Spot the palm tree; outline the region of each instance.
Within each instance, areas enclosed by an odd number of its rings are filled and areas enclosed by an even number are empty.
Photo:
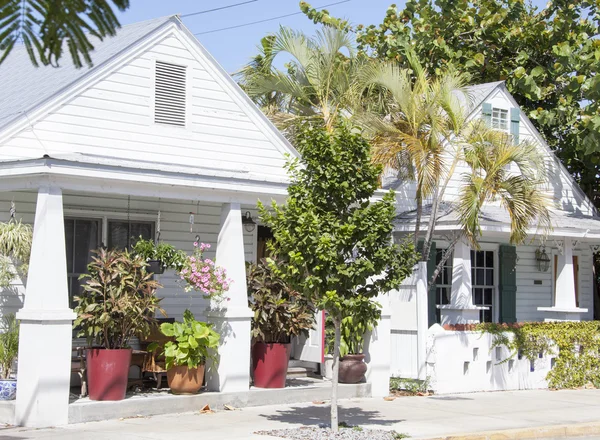
[[[313,38],[301,32],[282,27],[277,33],[264,39],[259,49],[259,55],[236,74],[242,86],[253,100],[260,106],[270,103],[267,113],[274,122],[292,138],[296,122],[307,120],[323,121],[328,131],[333,128],[341,115],[349,115],[356,101],[354,95],[361,70],[367,63],[367,57],[357,56],[354,42],[347,32],[330,27],[322,27]],[[275,67],[274,62],[278,56],[286,60],[285,71]],[[276,102],[265,100],[266,97],[271,98],[277,97]]]
[[[543,158],[534,145],[527,143],[513,145],[511,137],[505,133],[489,128],[480,120],[467,121],[469,96],[464,90],[469,78],[451,70],[433,78],[428,77],[413,53],[407,48],[406,57],[411,69],[403,69],[394,64],[371,65],[364,70],[359,86],[371,92],[361,96],[380,97],[366,111],[355,115],[355,119],[372,139],[374,160],[386,168],[395,170],[404,178],[412,178],[416,185],[416,220],[414,239],[416,244],[420,232],[424,201],[431,202],[431,208],[422,251],[422,260],[428,261],[436,225],[438,210],[448,184],[461,160],[469,166],[471,173],[465,174],[458,199],[455,204],[461,226],[461,234],[457,234],[430,279],[432,283],[461,236],[465,236],[475,248],[479,247],[477,241],[481,233],[479,217],[486,203],[497,201],[508,211],[511,221],[510,241],[514,244],[523,243],[529,225],[536,221],[544,231],[550,228],[548,202],[541,188],[545,178]],[[518,169],[520,173],[510,173],[510,168]]]
[[[438,209],[435,201],[443,196],[444,181],[450,177],[457,163],[457,154],[449,154],[449,147],[455,146],[457,137],[465,125],[466,116],[463,104],[467,101],[464,89],[468,80],[467,76],[451,71],[432,79],[427,74],[412,51],[408,50],[406,56],[411,69],[403,69],[393,63],[373,64],[364,70],[359,86],[370,90],[369,97],[379,97],[370,109],[356,116],[356,120],[364,127],[366,133],[371,136],[373,144],[373,159],[387,169],[395,170],[401,178],[413,179],[416,183],[416,202],[417,206],[415,236],[415,245],[421,226],[423,204],[426,199],[434,198],[434,209]],[[427,233],[422,257],[427,258],[432,237]]]

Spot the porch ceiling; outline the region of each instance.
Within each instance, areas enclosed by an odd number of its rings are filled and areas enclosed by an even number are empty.
[[[276,176],[261,175],[245,170],[226,171],[215,168],[165,165],[159,163],[140,160],[122,159],[83,154],[69,154],[69,155],[9,161],[0,161],[0,191],[31,189],[50,184],[69,190],[179,199],[188,199],[225,202],[255,203],[257,198],[283,200],[287,195],[287,181]]]
[[[549,233],[550,236],[563,237],[583,238],[587,241],[600,243],[600,217],[583,215],[578,213],[558,210],[551,210],[551,220],[553,228]],[[485,232],[510,233],[510,218],[507,211],[499,206],[486,206],[480,217],[481,229]],[[437,231],[451,231],[460,229],[457,212],[451,204],[443,203],[438,211]],[[399,232],[414,232],[416,211],[410,211],[399,214],[395,220],[395,230]],[[423,208],[422,224],[424,229],[431,213],[431,204]],[[528,231],[528,235],[535,235],[541,232],[535,224]]]

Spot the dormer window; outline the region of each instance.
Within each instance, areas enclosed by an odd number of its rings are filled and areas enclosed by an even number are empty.
[[[154,123],[161,124],[186,127],[186,84],[187,68],[184,66],[158,61],[156,61],[155,74],[155,94]]]
[[[508,113],[508,109],[492,108],[492,128],[505,131],[508,131],[509,126]]]

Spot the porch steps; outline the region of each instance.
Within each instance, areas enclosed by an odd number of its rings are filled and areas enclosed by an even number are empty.
[[[312,377],[316,377],[316,373],[315,373],[314,369],[313,369],[309,367],[297,366],[295,367],[289,367],[287,371],[286,377],[289,379],[291,378]]]

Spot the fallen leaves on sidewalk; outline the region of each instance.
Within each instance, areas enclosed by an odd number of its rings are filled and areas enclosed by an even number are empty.
[[[235,407],[234,407],[230,405],[225,404],[224,407],[224,409],[230,411],[235,411],[240,409]]]
[[[317,405],[321,405],[327,403],[323,400],[315,400],[313,401],[312,402],[312,403]]]
[[[208,404],[207,404],[201,408],[199,412],[201,413],[199,414],[210,414],[216,412],[212,410]]]
[[[383,398],[385,401],[393,401],[397,398],[394,396],[387,396]]]

